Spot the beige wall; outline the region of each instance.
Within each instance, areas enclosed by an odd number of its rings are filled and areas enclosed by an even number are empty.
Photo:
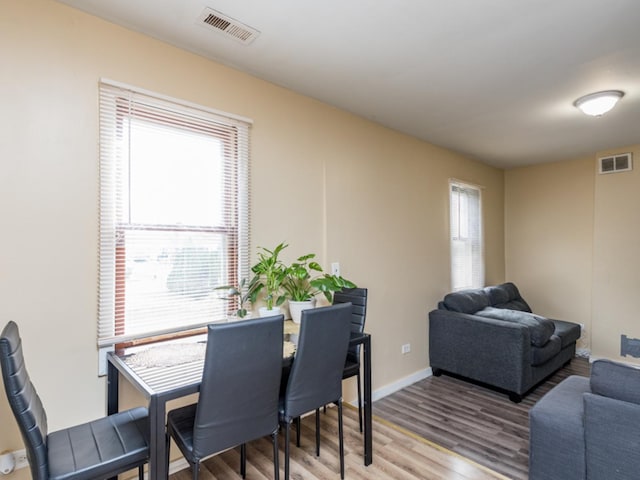
[[[507,170],[505,176],[505,243],[506,279],[516,283],[534,311],[546,316],[574,321],[585,325],[585,332],[577,348],[588,349],[591,326],[591,290],[593,243],[594,173],[594,157],[571,161],[545,164]]]
[[[635,169],[629,172],[621,172],[614,174],[596,175],[595,188],[593,286],[593,318],[592,353],[594,357],[604,357],[631,363],[640,363],[640,359],[620,356],[620,342],[622,333],[631,338],[640,338],[640,314],[638,310],[637,296],[640,291],[640,168],[640,145],[597,153],[597,157],[607,156],[614,153],[632,152],[636,162]]]
[[[515,281],[522,289],[535,311],[548,316],[576,321],[585,324],[586,330],[577,347],[591,351],[592,358],[604,357],[639,364],[638,358],[620,356],[620,335],[625,334],[631,338],[640,338],[640,326],[635,298],[640,288],[640,251],[637,246],[640,235],[640,217],[637,210],[640,203],[640,173],[637,167],[634,171],[603,175],[597,174],[597,158],[614,153],[632,152],[636,159],[640,158],[640,146],[636,145],[594,154],[583,159],[508,170],[505,176],[505,193],[506,278]]]
[[[105,414],[105,380],[97,375],[96,331],[98,220],[98,133],[97,90],[99,78],[103,77],[254,119],[252,138],[252,219],[253,245],[273,246],[283,240],[291,244],[289,255],[317,252],[324,265],[340,260],[343,274],[371,290],[367,328],[373,335],[373,389],[378,389],[428,367],[427,313],[450,287],[447,230],[447,179],[454,177],[484,186],[487,283],[496,283],[504,278],[503,172],[443,150],[155,40],[108,23],[49,0],[3,0],[0,21],[0,103],[3,109],[0,118],[0,213],[4,227],[0,240],[0,301],[3,307],[3,322],[11,318],[20,324],[29,371],[46,405],[52,430]],[[21,443],[4,397],[0,395],[0,451],[21,449]],[[141,399],[125,388],[125,404],[143,403]],[[412,353],[402,357],[399,346],[412,343]],[[350,382],[346,397],[354,396]]]
[[[501,281],[504,277],[503,248],[503,173],[402,135],[391,133],[387,137],[364,123],[360,126],[334,138],[346,151],[327,159],[327,182],[331,191],[327,196],[328,225],[327,230],[328,258],[341,261],[344,274],[369,287],[370,293],[367,329],[372,333],[375,358],[374,387],[381,387],[428,365],[427,339],[427,314],[450,289],[448,226],[448,178],[455,177],[484,186],[485,227],[487,270],[486,276],[489,283]],[[406,356],[400,355],[400,346],[411,342],[412,353]]]

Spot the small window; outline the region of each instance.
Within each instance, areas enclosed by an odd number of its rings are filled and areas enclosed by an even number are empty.
[[[225,318],[229,305],[214,293],[215,286],[234,284],[248,275],[248,122],[130,88],[103,82],[100,86],[100,258],[98,344],[104,346],[201,327],[211,322]]]
[[[452,290],[456,291],[471,288],[479,288],[484,286],[484,268],[482,234],[482,228],[481,191],[479,187],[457,182],[450,182],[450,237]]]

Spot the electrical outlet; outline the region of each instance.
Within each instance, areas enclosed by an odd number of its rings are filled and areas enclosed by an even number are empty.
[[[15,470],[27,467],[28,463],[25,449],[21,449],[23,450],[13,451],[12,453],[14,457],[15,466],[14,469]]]
[[[411,349],[411,345],[409,344],[403,344],[401,348],[401,352],[402,354],[406,354],[410,353]]]
[[[340,276],[340,263],[338,262],[334,262],[332,263],[331,264],[331,274],[333,275]]]

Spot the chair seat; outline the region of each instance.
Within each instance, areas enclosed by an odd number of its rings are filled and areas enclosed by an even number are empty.
[[[189,462],[195,462],[193,455],[193,436],[197,404],[192,404],[170,411],[167,418],[167,425],[170,430],[173,437],[178,439],[175,441],[181,446],[181,450]]]
[[[123,472],[136,467],[145,462],[149,454],[149,422],[147,409],[141,407],[122,412],[80,425],[50,433],[47,438],[48,450],[49,480],[75,480],[105,478],[111,476],[116,472]]]
[[[358,374],[360,370],[360,363],[356,361],[352,361],[348,357],[345,363],[343,373],[343,379],[349,378],[354,376]]]

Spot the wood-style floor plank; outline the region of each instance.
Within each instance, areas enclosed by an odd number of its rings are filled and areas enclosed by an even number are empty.
[[[368,467],[363,466],[362,437],[359,431],[356,409],[344,407],[345,457],[345,478],[349,480],[376,480],[380,479],[411,480],[439,479],[448,480],[485,480],[506,479],[525,480],[528,476],[528,411],[542,396],[563,379],[572,374],[589,375],[588,360],[576,358],[526,397],[520,404],[511,403],[504,394],[448,376],[430,377],[374,403],[374,462]],[[302,420],[302,443],[300,448],[291,445],[291,480],[339,480],[339,465],[337,431],[337,409],[329,408],[326,415],[321,414],[321,456],[315,457],[315,420],[313,414]],[[271,438],[265,438],[248,444],[247,480],[267,480],[273,478],[272,450]],[[239,479],[239,449],[233,449],[206,460],[201,467],[200,480]],[[171,480],[187,480],[192,477],[189,469],[171,475]],[[283,475],[284,437],[280,434],[280,474]]]
[[[421,480],[430,479],[457,480],[506,480],[503,476],[430,442],[411,432],[382,419],[373,418],[373,464],[365,468],[363,462],[363,440],[359,430],[357,410],[345,404],[344,413],[345,457],[345,480]],[[321,414],[321,448],[320,457],[315,457],[315,417],[311,415],[302,419],[301,448],[295,447],[295,431],[292,429],[291,462],[291,480],[335,480],[340,479],[337,431],[337,408],[329,408],[326,414]],[[273,479],[272,446],[270,436],[247,444],[247,480],[262,480]],[[224,480],[239,479],[240,458],[238,449],[232,449],[202,462],[199,479],[204,480],[220,479]],[[185,469],[171,475],[169,480],[187,480],[191,478],[191,470]],[[279,436],[280,458],[280,474],[283,479],[284,459],[284,434]]]
[[[590,376],[590,366],[588,360],[576,357],[569,366],[564,367],[533,391],[519,404],[512,403],[505,394],[459,379],[444,375],[440,377],[429,377],[374,403],[374,413],[381,418],[400,426],[428,440],[513,479],[524,480],[528,479],[529,409],[551,388],[570,375]]]

